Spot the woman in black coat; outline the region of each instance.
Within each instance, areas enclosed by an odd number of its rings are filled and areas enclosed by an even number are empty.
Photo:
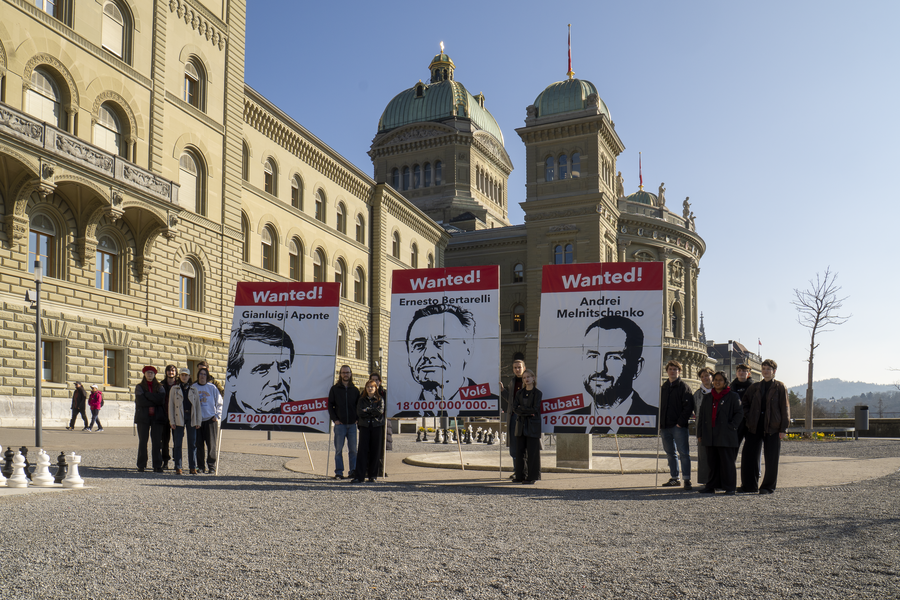
[[[514,474],[513,483],[533,484],[540,479],[541,418],[541,410],[542,392],[535,387],[536,381],[534,372],[526,369],[523,374],[523,386],[514,397],[512,410],[517,416],[515,430],[516,441],[514,458]],[[528,479],[524,478],[527,471]]]
[[[706,447],[709,470],[709,477],[705,487],[699,493],[715,493],[716,488],[725,490],[726,495],[734,495],[736,488],[736,468],[735,464],[739,442],[737,431],[743,417],[743,413],[739,396],[728,387],[725,373],[721,371],[713,375],[713,389],[703,397],[696,421],[698,443]]]
[[[364,393],[360,395],[357,404],[357,411],[358,419],[357,423],[359,435],[356,468],[356,476],[351,482],[360,483],[368,476],[368,481],[374,483],[377,479],[382,448],[382,434],[384,422],[385,403],[378,391],[378,383],[370,379],[365,386]]]

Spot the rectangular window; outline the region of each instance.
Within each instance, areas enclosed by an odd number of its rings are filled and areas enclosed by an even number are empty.
[[[58,342],[42,339],[41,343],[42,349],[41,355],[42,379],[44,381],[57,381],[59,376],[58,359]]]
[[[195,290],[195,279],[181,274],[180,308],[187,310],[195,310],[196,303]]]
[[[121,370],[124,366],[122,357],[123,351],[114,349],[104,348],[104,385],[114,387],[121,387],[123,379],[121,374]]]
[[[110,291],[115,290],[115,256],[111,254],[97,250],[96,255],[96,288],[101,290]]]

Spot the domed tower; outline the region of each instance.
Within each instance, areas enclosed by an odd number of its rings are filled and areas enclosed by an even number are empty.
[[[389,102],[382,115],[369,152],[374,168],[374,180],[389,184],[437,222],[468,231],[509,225],[507,214],[508,178],[513,166],[505,149],[502,133],[496,121],[486,108],[484,94],[471,95],[461,83],[455,80],[455,63],[442,49],[429,64],[431,77],[428,83],[419,82],[398,94]]]

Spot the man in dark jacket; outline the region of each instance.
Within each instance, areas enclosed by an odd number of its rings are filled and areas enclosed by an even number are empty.
[[[512,365],[512,375],[508,382],[508,386],[504,386],[501,380],[500,398],[501,408],[507,428],[507,438],[510,456],[515,458],[516,454],[516,441],[515,432],[516,416],[512,409],[513,402],[515,395],[523,386],[522,377],[526,369],[524,361],[524,355],[521,353],[515,353]],[[509,477],[514,479],[514,474]]]
[[[135,387],[135,414],[134,421],[137,427],[139,448],[138,446],[137,467],[139,472],[143,472],[146,468],[148,459],[147,448],[148,439],[151,441],[152,465],[154,472],[162,472],[162,429],[167,427],[167,415],[166,396],[163,387],[156,379],[157,370],[153,367],[148,365],[142,369],[143,377],[141,382]]]
[[[86,404],[87,396],[80,381],[75,381],[75,390],[73,394],[71,407],[72,411],[72,418],[66,430],[70,430],[74,429],[74,425],[77,417],[80,413],[84,423],[83,431],[90,431],[86,415]]]
[[[741,362],[736,369],[737,377],[731,382],[730,389],[733,391],[741,398],[754,382],[751,377],[751,368],[747,365]],[[743,417],[737,432],[738,436],[738,448],[746,436],[746,421]],[[758,465],[756,476],[758,480],[760,469]]]
[[[345,439],[348,445],[349,464],[350,470],[349,474],[352,479],[356,474],[357,444],[357,406],[360,393],[352,381],[352,371],[348,365],[343,365],[340,369],[339,379],[330,389],[328,399],[328,407],[330,418],[334,425],[335,467],[335,479],[343,479],[344,466],[342,453]]]
[[[660,434],[670,470],[670,480],[661,485],[668,487],[679,487],[679,462],[685,490],[691,490],[691,466],[688,437],[688,422],[694,410],[694,399],[689,386],[681,380],[681,363],[672,359],[666,366],[668,380],[662,384],[660,395]]]
[[[786,437],[786,430],[790,421],[790,413],[786,387],[783,383],[774,379],[778,364],[773,360],[767,358],[762,364],[763,381],[755,383],[744,393],[741,400],[747,431],[741,458],[741,487],[738,491],[746,493],[757,493],[759,456],[762,449],[766,467],[764,479],[758,488],[759,494],[772,494],[776,489],[781,440]]]

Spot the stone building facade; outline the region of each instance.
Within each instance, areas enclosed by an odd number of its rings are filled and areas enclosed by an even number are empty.
[[[45,398],[68,399],[74,379],[102,385],[107,400],[131,400],[143,365],[192,364],[206,358],[216,376],[223,377],[237,281],[337,280],[344,282],[340,316],[342,336],[336,359],[362,373],[375,368],[379,348],[387,347],[390,273],[393,269],[442,264],[449,235],[408,199],[362,172],[244,83],[245,2],[104,0],[99,2],[0,0],[0,203],[3,225],[0,239],[0,399],[33,399],[35,370],[34,311],[24,305],[25,291],[34,288],[33,264],[39,258],[44,271],[41,320],[45,346],[40,364]]]

